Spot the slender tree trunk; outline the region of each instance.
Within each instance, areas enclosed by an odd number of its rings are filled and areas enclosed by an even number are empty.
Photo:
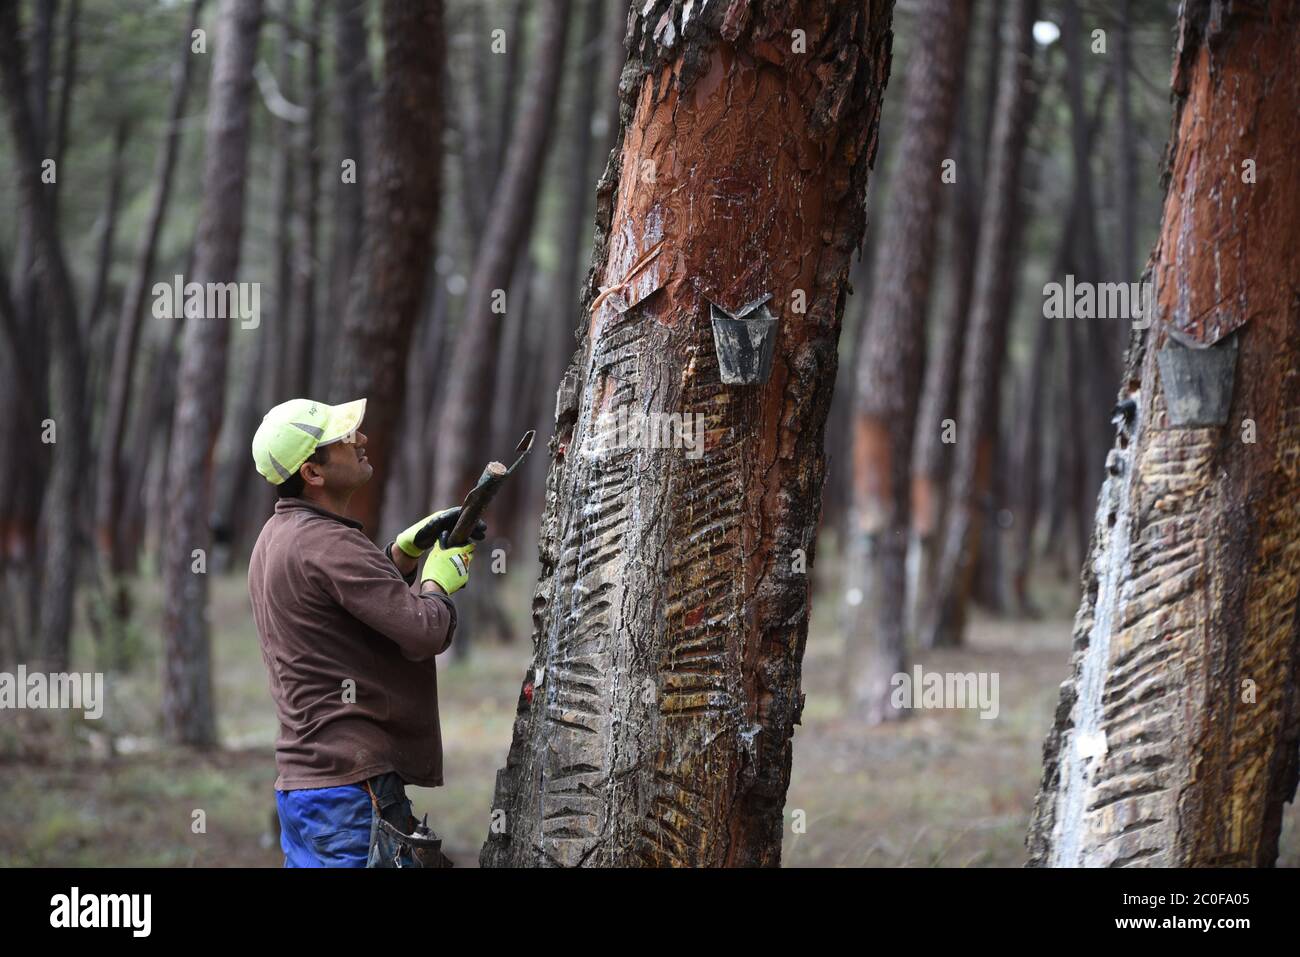
[[[459,134],[460,205],[470,251],[476,250],[482,238],[496,175],[483,112],[486,104],[490,102],[490,92],[485,69],[490,47],[489,31],[483,18],[483,6],[478,3],[471,3],[467,14],[470,25],[468,51],[464,68],[469,77],[469,82],[456,85],[456,108],[452,117]]]
[[[609,18],[619,22],[619,50],[626,19],[622,9],[609,9],[606,0],[589,0],[582,9],[582,33],[575,73],[576,91],[566,102],[571,104],[565,183],[565,211],[560,218],[559,261],[555,274],[555,289],[550,307],[543,310],[549,328],[542,338],[542,366],[535,389],[529,391],[530,402],[544,413],[528,420],[529,426],[541,426],[537,441],[549,440],[545,421],[553,412],[556,390],[575,347],[574,333],[580,306],[580,257],[584,251],[591,215],[593,189],[598,173],[594,172],[593,155],[596,149],[592,118],[598,110],[597,96],[615,135],[617,131],[617,75],[609,85],[599,85],[590,78],[607,73],[607,46],[610,42]],[[542,456],[535,454],[525,464],[523,502],[543,502],[547,464]],[[608,147],[600,158],[602,166],[608,159]],[[617,57],[619,72],[627,55]],[[540,516],[530,513],[526,521],[534,521]]]
[[[911,513],[907,565],[906,633],[914,640],[919,631],[922,615],[931,601],[948,501],[948,488],[954,436],[947,423],[955,420],[958,385],[974,284],[976,254],[979,247],[980,213],[979,190],[966,181],[957,188],[950,204],[949,225],[950,268],[948,304],[940,321],[939,346],[934,356],[926,363],[924,385],[917,415],[912,468]],[[966,114],[974,112],[975,95],[968,91],[956,122],[953,154],[965,176],[977,175],[979,184],[985,180],[991,125],[978,138]],[[991,119],[998,80],[1000,7],[986,5],[990,38],[987,64],[983,64],[989,107],[986,119]]]
[[[299,396],[298,387],[303,377],[299,364],[301,353],[295,347],[294,324],[298,316],[293,308],[294,276],[293,232],[297,205],[297,171],[300,166],[293,122],[276,115],[272,120],[272,146],[275,157],[272,190],[273,201],[276,212],[274,229],[275,271],[274,304],[275,326],[275,386],[267,408],[293,397]],[[283,95],[292,102],[296,96],[296,76],[291,48],[296,27],[296,0],[280,0],[276,82]],[[359,184],[352,184],[352,188],[359,189]]]
[[[100,218],[101,226],[89,301],[79,323],[83,341],[87,343],[86,394],[97,398],[102,394],[101,382],[108,371],[107,362],[99,357],[108,355],[107,340],[112,331],[100,321],[108,294],[109,276],[114,256],[122,193],[126,176],[125,151],[131,128],[130,120],[121,117],[115,125],[109,173],[109,182],[104,211]],[[87,528],[93,527],[93,515],[86,515],[82,525]],[[93,503],[93,491],[89,497]]]
[[[994,421],[989,430],[989,439],[992,452],[991,469],[987,484],[988,498],[982,526],[988,531],[980,537],[981,554],[976,568],[972,599],[981,607],[995,616],[1003,616],[1007,612],[1005,555],[1006,521],[1011,514],[1006,504],[1011,496],[1010,479],[1013,473],[1014,443],[1010,431],[1003,424],[1006,415],[1001,387],[994,408]],[[1005,391],[1014,395],[1014,378],[1009,362],[1002,376],[1009,381]]]
[[[1075,260],[1081,269],[1079,279],[1093,284],[1107,279],[1095,211],[1096,198],[1091,167],[1093,132],[1085,104],[1085,62],[1084,45],[1087,35],[1075,0],[1063,0],[1062,42],[1066,61],[1066,94],[1071,120],[1070,130],[1076,197],[1074,204],[1075,228]],[[1106,451],[1111,439],[1109,407],[1120,370],[1121,345],[1125,324],[1114,320],[1096,320],[1083,327],[1081,417],[1075,420],[1074,427],[1079,441],[1083,475],[1081,512],[1084,522],[1088,522],[1103,471]]]
[[[856,397],[853,431],[853,505],[847,538],[845,630],[848,637],[852,707],[870,725],[907,716],[908,712],[892,706],[893,675],[905,671],[906,552],[910,513],[912,441],[924,365],[926,320],[943,190],[944,161],[959,100],[972,3],[968,0],[926,0],[916,14],[919,29],[908,66],[902,140],[883,232],[891,254],[881,258],[873,285],[865,338],[857,348]]]
[[[71,120],[72,106],[72,91],[76,83],[80,14],[80,0],[70,0],[66,9],[63,26],[64,46],[58,107],[54,125],[53,157],[58,167],[62,167],[68,141],[68,132]],[[51,3],[50,7],[56,7],[57,3]]]
[[[0,350],[0,434],[0,448],[4,453],[0,470],[0,592],[8,614],[1,617],[8,637],[4,650],[4,663],[14,664],[25,659],[36,629],[33,607],[25,602],[27,579],[31,571],[31,544],[35,538],[35,521],[26,510],[28,487],[35,469],[24,454],[34,437],[30,428],[22,425],[41,421],[42,413],[39,401],[44,394],[43,380],[27,360],[31,340],[24,333],[22,319],[9,284],[7,265],[0,256],[0,323],[9,350]]]
[[[1062,473],[1063,484],[1069,489],[1068,515],[1073,517],[1075,550],[1069,554],[1069,566],[1079,566],[1088,552],[1091,521],[1088,507],[1090,503],[1085,492],[1087,466],[1085,443],[1073,439],[1073,431],[1085,414],[1083,406],[1086,394],[1086,383],[1083,377],[1079,328],[1076,324],[1067,322],[1065,326],[1066,364],[1064,408],[1067,414],[1061,424],[1064,435],[1069,434],[1073,440],[1064,443],[1065,452]]]
[[[620,1],[603,0],[605,6],[604,25],[600,41],[601,50],[593,76],[597,78],[596,87],[600,100],[597,111],[602,120],[603,135],[597,145],[598,175],[605,167],[620,135],[620,105],[622,101],[620,86],[623,67],[627,60],[625,41],[629,20],[629,5]]]
[[[401,434],[410,437],[401,447],[400,460],[393,478],[395,485],[385,502],[384,527],[395,528],[411,522],[410,516],[422,514],[430,510],[427,484],[431,469],[431,450],[422,438],[430,428],[430,393],[437,377],[445,328],[446,286],[431,267],[426,278],[425,307],[427,314],[416,331],[414,345],[407,366],[407,390],[404,402]]]
[[[542,24],[534,64],[525,85],[527,99],[510,136],[506,160],[477,253],[467,293],[461,329],[457,336],[440,420],[441,432],[433,485],[437,503],[458,502],[477,479],[482,467],[482,439],[490,434],[491,406],[503,318],[496,306],[509,284],[513,268],[530,234],[540,191],[539,183],[551,135],[562,70],[570,9],[569,0],[545,0],[537,12]]]
[[[1087,497],[1083,451],[1086,442],[1079,440],[1078,423],[1084,421],[1087,402],[1077,325],[1067,322],[1062,329],[1054,360],[1056,373],[1050,411],[1057,426],[1044,436],[1054,439],[1044,458],[1051,463],[1047,470],[1050,479],[1046,486],[1049,501],[1046,534],[1040,556],[1053,560],[1058,576],[1063,580],[1072,579],[1088,548],[1093,500]],[[1075,183],[1072,193],[1070,212],[1064,225],[1050,276],[1053,281],[1064,282],[1067,274],[1078,273],[1076,241],[1079,204],[1086,201]],[[1092,139],[1104,113],[1105,98],[1109,84],[1104,77],[1089,125],[1088,140]],[[1022,560],[1028,562],[1034,557],[1027,553]]]
[[[1115,38],[1115,66],[1117,105],[1116,167],[1119,240],[1117,247],[1119,262],[1116,281],[1127,282],[1138,267],[1137,254],[1137,218],[1138,182],[1135,174],[1137,166],[1130,86],[1132,67],[1130,42],[1131,38],[1130,0],[1120,0]]]
[[[109,177],[109,187],[104,211],[91,293],[82,325],[84,337],[94,342],[100,338],[99,321],[107,295],[109,270],[112,264],[122,189],[125,176],[124,154],[130,131],[130,122],[120,118],[115,127]]]
[[[1034,551],[1033,546],[1040,513],[1041,493],[1041,463],[1043,455],[1043,434],[1050,426],[1050,403],[1045,401],[1045,385],[1047,368],[1051,360],[1055,325],[1039,316],[1037,320],[1025,382],[1017,403],[1023,417],[1015,424],[1014,450],[1011,475],[1015,484],[1014,543],[1009,563],[1010,593],[1019,614],[1032,616],[1037,613],[1030,599],[1028,584]]]
[[[583,6],[581,16],[583,22],[578,60],[575,66],[576,89],[572,98],[571,131],[566,159],[565,212],[561,219],[559,254],[552,308],[547,318],[554,326],[554,332],[545,339],[546,348],[542,380],[543,386],[552,396],[573,350],[574,317],[578,308],[579,258],[583,250],[594,183],[592,168],[593,137],[592,117],[596,109],[597,86],[589,78],[598,72],[605,0],[590,0]]]
[[[10,116],[10,127],[19,175],[19,197],[25,222],[31,226],[36,270],[42,300],[53,326],[51,404],[55,451],[48,492],[40,599],[41,659],[51,671],[62,671],[67,665],[75,599],[78,505],[84,466],[89,456],[86,412],[85,363],[79,331],[75,299],[54,211],[53,197],[42,182],[38,135],[23,70],[25,55],[19,36],[19,27],[15,0],[0,0],[0,77]],[[32,421],[31,426],[43,432],[45,425]]]
[[[162,485],[166,477],[166,454],[158,456],[159,467],[153,467],[155,447],[165,451],[170,445],[171,425],[175,404],[176,370],[179,360],[183,319],[178,315],[172,319],[167,332],[160,340],[150,361],[150,374],[141,378],[148,384],[127,445],[130,449],[122,514],[117,524],[116,543],[124,555],[124,569],[137,568],[139,555],[151,529],[158,538],[157,529],[166,524],[165,507],[152,504],[162,501],[163,495],[153,493],[153,484]],[[191,274],[192,252],[187,259],[184,275]],[[129,618],[129,607],[119,617]],[[130,604],[130,594],[122,596]]]
[[[363,522],[372,537],[378,536],[386,483],[398,446],[396,432],[405,395],[406,364],[415,324],[421,312],[427,270],[433,255],[440,194],[444,37],[442,0],[385,0],[383,5],[384,67],[378,98],[377,132],[366,180],[366,244],[344,326],[338,339],[332,391],[334,402],[368,397],[365,429],[374,476],[352,499],[353,516]],[[469,404],[478,392],[473,388],[460,399]]]
[[[499,176],[506,167],[508,150],[515,133],[515,119],[520,75],[523,69],[527,42],[525,27],[529,4],[526,0],[512,0],[508,26],[504,26],[505,51],[498,56],[504,59],[504,68],[500,71],[501,83],[497,104],[498,114],[494,129],[494,144],[491,169]],[[543,10],[539,11],[544,21],[550,11]],[[548,51],[538,50],[539,57]]]
[[[41,569],[44,554],[40,529],[44,503],[50,487],[54,445],[42,441],[39,430],[28,428],[19,432],[19,448],[12,459],[16,473],[8,476],[16,488],[17,518],[12,527],[15,587],[23,593],[29,610],[27,630],[34,654],[41,639],[42,576]],[[32,374],[34,390],[30,395],[43,407],[42,419],[47,415],[53,362],[47,315],[50,306],[41,304],[36,227],[30,220],[31,210],[20,201],[14,268],[14,297],[25,343],[21,360]],[[43,159],[52,142],[50,100],[53,53],[58,4],[52,1],[33,5],[30,48],[32,65],[23,85],[23,94],[29,102],[34,147]],[[57,210],[58,182],[41,185],[53,215]]]
[[[306,151],[312,137],[304,129],[310,121],[297,124],[270,111],[269,118],[275,164],[272,192],[276,213],[273,234],[276,275],[273,305],[267,313],[271,319],[248,333],[254,340],[243,353],[248,368],[240,377],[241,386],[236,389],[232,430],[240,446],[254,433],[266,409],[291,397],[311,395],[307,382],[312,368],[311,331],[303,329],[312,317],[295,308],[302,293],[299,272],[301,259],[315,246],[307,237],[302,205],[315,199],[309,171],[315,168]],[[274,491],[248,465],[241,448],[240,453],[225,457],[216,473],[212,525],[214,551],[211,562],[213,570],[225,572],[241,551],[241,534],[250,515],[262,523],[273,507]],[[292,48],[305,31],[298,26],[296,0],[284,0],[278,11],[279,27],[276,85],[286,102],[297,103]],[[310,11],[304,22],[310,24],[317,11]]]
[[[183,335],[173,423],[173,444],[167,459],[167,524],[161,559],[164,597],[163,729],[168,741],[207,748],[216,743],[207,612],[208,591],[206,571],[195,566],[197,549],[206,555],[210,545],[211,457],[222,419],[230,319],[205,315],[186,319]],[[195,283],[229,282],[237,279],[242,232],[249,140],[251,84],[262,13],[262,0],[222,0],[213,46],[213,63],[209,94],[202,199],[192,276]]]
[[[1014,472],[1016,486],[1015,541],[1010,572],[1010,591],[1020,614],[1034,614],[1028,587],[1029,574],[1035,558],[1033,545],[1040,504],[1040,466],[1044,452],[1044,437],[1050,431],[1052,404],[1044,393],[1049,367],[1053,357],[1054,321],[1036,313],[1034,338],[1023,390],[1018,400],[1021,416],[1016,423]],[[1079,197],[1076,191],[1075,201],[1064,225],[1050,276],[1057,277],[1065,274],[1069,265]],[[1057,442],[1071,442],[1071,436],[1057,428]],[[1064,476],[1058,474],[1057,483],[1063,482]]]
[[[125,435],[142,323],[146,314],[146,296],[153,280],[159,239],[168,208],[181,141],[182,121],[196,58],[190,51],[189,36],[197,24],[204,0],[195,0],[191,7],[179,61],[173,71],[172,93],[162,145],[156,160],[150,204],[141,236],[136,265],[124,298],[114,341],[107,396],[97,460],[95,522],[101,570],[111,582],[127,571],[124,551],[120,547],[120,519],[123,509],[123,474],[121,449]],[[124,607],[115,599],[114,607]]]
[[[439,387],[450,346],[452,331],[449,320],[449,295],[444,277],[435,273],[430,280],[427,329],[418,360],[422,367],[422,387],[418,394],[421,409],[418,418],[422,425],[421,430],[407,446],[408,456],[406,469],[409,493],[408,507],[401,512],[407,522],[406,516],[437,507],[437,503],[432,501],[430,485],[439,429],[435,416],[440,400]]]
[[[1300,100],[1300,3],[1280,0],[1267,8],[1182,8],[1172,86],[1175,101],[1163,222],[1148,272],[1155,289],[1155,325],[1133,338],[1120,398],[1133,403],[1117,434],[1098,504],[1092,552],[1084,569],[1071,669],[1044,750],[1044,774],[1028,837],[1031,866],[1269,866],[1276,858],[1283,805],[1295,795],[1300,724],[1300,631],[1297,610],[1300,593],[1300,320],[1300,218],[1276,214],[1300,205],[1296,102]],[[1173,361],[1233,353],[1236,363],[1188,388],[1169,378]],[[1209,405],[1217,397],[1229,403],[1222,416],[1177,417],[1183,403]]]
[[[951,483],[951,501],[928,622],[922,628],[922,640],[926,648],[959,644],[964,627],[974,562],[979,553],[979,536],[991,477],[996,403],[1003,370],[1007,317],[1011,306],[1015,275],[1014,252],[1021,211],[1019,199],[1020,173],[1026,139],[1036,99],[1034,84],[1032,26],[1038,10],[1038,0],[1017,0],[1010,16],[1002,60],[988,177],[983,185],[980,238],[970,328],[962,366],[955,460]]]
[[[313,396],[331,371],[319,368],[316,359],[332,356],[333,341],[318,342],[318,338],[331,332],[329,328],[318,328],[319,319],[317,305],[317,258],[320,247],[319,230],[319,206],[321,187],[320,133],[322,108],[320,69],[321,38],[320,25],[326,15],[322,0],[312,0],[306,20],[307,56],[304,85],[305,122],[299,128],[298,154],[302,177],[294,262],[292,304],[297,319],[292,325],[296,339],[294,345],[300,376],[293,394],[304,396]],[[253,474],[246,469],[244,474],[253,480]]]
[[[801,714],[800,669],[808,622],[809,578],[825,464],[821,443],[834,380],[850,256],[863,237],[865,184],[874,158],[880,104],[889,71],[892,5],[802,0],[784,4],[712,4],[696,12],[684,32],[667,1],[634,10],[620,144],[598,188],[595,244],[586,286],[580,349],[562,384],[540,547],[543,570],[533,606],[535,657],[521,692],[508,764],[498,775],[493,829],[480,857],[484,865],[776,865],[779,859],[793,729]],[[767,294],[777,330],[770,378],[762,385],[723,385],[710,323],[710,301],[733,311]],[[637,441],[603,448],[600,436],[617,411],[703,414],[707,431],[699,454]],[[788,40],[796,27],[807,32],[793,49]]]
[[[334,182],[334,212],[329,271],[329,322],[342,315],[347,306],[350,283],[356,264],[359,241],[364,234],[364,178],[359,175],[354,183],[343,182],[342,162],[353,159],[359,172],[366,169],[365,116],[373,84],[367,50],[366,1],[362,0],[342,0],[335,11],[335,73],[338,86],[339,154],[323,165]],[[331,331],[322,327],[320,339],[325,342],[332,341]],[[317,368],[323,376],[329,371],[329,365],[318,363]]]

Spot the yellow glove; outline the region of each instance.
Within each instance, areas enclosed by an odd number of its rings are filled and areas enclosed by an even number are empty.
[[[448,596],[463,587],[468,582],[468,568],[477,545],[473,540],[460,547],[444,547],[442,540],[435,542],[425,558],[421,575],[421,581],[434,581]]]
[[[437,542],[443,533],[452,531],[462,509],[458,506],[436,512],[422,519],[396,536],[395,543],[408,557],[417,558],[427,549]]]

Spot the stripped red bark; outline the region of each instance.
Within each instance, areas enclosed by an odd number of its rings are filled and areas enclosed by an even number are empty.
[[[659,0],[633,9],[620,143],[597,191],[597,226],[580,347],[561,388],[540,547],[543,571],[534,603],[534,661],[524,681],[507,766],[498,774],[493,832],[480,855],[484,865],[776,865],[779,859],[793,729],[801,713],[800,670],[808,623],[810,571],[825,467],[822,438],[834,380],[850,257],[864,233],[863,200],[890,61],[892,5],[830,0],[712,3],[683,26],[679,5]],[[732,310],[769,293],[779,328],[770,380],[749,387],[722,384],[709,317],[711,301]],[[631,441],[602,451],[600,437],[617,412],[700,413],[707,429],[700,455]]]
[[[1281,0],[1267,4],[1183,7],[1173,79],[1175,114],[1167,160],[1168,182],[1161,233],[1149,266],[1156,290],[1155,325],[1134,340],[1120,398],[1132,403],[1110,453],[1077,618],[1072,666],[1044,750],[1044,774],[1028,839],[1031,864],[1054,866],[1269,866],[1276,859],[1283,805],[1295,795],[1300,722],[1300,295],[1300,217],[1281,212],[1300,208],[1300,120],[1294,106],[1300,99],[1300,2]],[[1180,422],[1159,353],[1181,349],[1204,356],[1236,346],[1235,376],[1204,381],[1189,394],[1203,400],[1216,381],[1230,400],[1224,423]]]

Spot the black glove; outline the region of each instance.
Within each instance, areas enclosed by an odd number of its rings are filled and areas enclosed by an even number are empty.
[[[433,513],[400,533],[395,540],[400,550],[412,558],[417,558],[425,551],[441,540],[443,536],[453,530],[461,512],[461,507],[457,506]],[[482,540],[487,525],[480,520],[475,526],[475,540]],[[484,531],[479,531],[480,525]]]

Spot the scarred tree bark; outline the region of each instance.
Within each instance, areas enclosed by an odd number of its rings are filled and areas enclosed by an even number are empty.
[[[910,511],[912,438],[921,384],[931,277],[944,187],[942,163],[949,145],[965,58],[972,0],[926,0],[917,12],[918,33],[908,66],[902,140],[883,233],[891,254],[878,258],[864,340],[858,350],[853,438],[853,504],[847,536],[845,631],[848,640],[852,707],[868,724],[903,718],[908,712],[891,706],[892,676],[905,670],[906,553]]]
[[[480,856],[483,865],[777,865],[793,734],[801,712],[800,669],[808,622],[809,578],[825,464],[821,443],[834,380],[850,257],[864,233],[863,200],[890,61],[892,5],[823,0],[713,3],[682,23],[679,5],[661,0],[632,10],[620,138],[598,190],[594,251],[583,299],[580,347],[561,385],[539,552],[543,568],[534,603],[534,659],[521,692],[509,757],[497,780],[492,832]],[[710,323],[710,301],[733,310],[766,294],[778,326],[770,380],[761,385],[722,385]],[[626,413],[699,413],[708,428],[700,456],[636,441],[603,448],[604,416]]]
[[[377,135],[366,175],[366,247],[358,264],[348,313],[336,345],[332,402],[368,397],[364,431],[369,440],[367,452],[375,475],[352,499],[352,516],[364,523],[368,535],[377,536],[386,482],[395,459],[396,433],[405,396],[406,359],[424,295],[426,274],[432,256],[440,195],[443,63],[445,38],[442,0],[384,0],[382,18],[384,45],[383,79],[378,94]]]
[[[1037,14],[1038,0],[1017,0],[1010,13],[1002,61],[988,172],[983,188],[980,237],[971,317],[961,373],[955,459],[950,487],[951,503],[930,606],[921,634],[924,647],[958,644],[962,633],[980,528],[992,466],[994,435],[989,429],[996,420],[996,404],[1005,350],[1006,327],[1015,273],[1013,258],[1020,213],[1019,188],[1024,147],[1036,99],[1034,86],[1032,25]]]
[[[1295,795],[1300,727],[1300,634],[1297,615],[1300,578],[1300,218],[1278,213],[1300,207],[1300,166],[1295,149],[1300,126],[1294,106],[1300,99],[1300,5],[1291,0],[1266,4],[1184,5],[1172,84],[1175,104],[1162,228],[1149,267],[1155,290],[1155,325],[1133,339],[1120,398],[1133,403],[1128,424],[1119,427],[1097,508],[1091,555],[1084,569],[1071,669],[1045,746],[1043,778],[1027,840],[1031,866],[1267,866],[1276,859],[1283,804]],[[1210,356],[1237,348],[1234,377],[1209,377],[1189,398],[1205,403],[1215,385],[1229,403],[1222,426],[1172,415],[1189,392],[1169,380],[1158,356],[1167,350]]]
[[[194,571],[194,549],[208,550],[212,450],[219,432],[223,410],[230,318],[202,315],[185,320],[173,422],[173,442],[167,461],[167,522],[161,556],[164,602],[164,649],[162,701],[164,735],[174,743],[211,747],[216,741],[207,620],[207,574]],[[236,280],[243,226],[243,212],[248,150],[252,73],[262,15],[262,0],[223,0],[213,41],[214,56],[209,95],[202,200],[193,267],[187,281],[227,283]]]

